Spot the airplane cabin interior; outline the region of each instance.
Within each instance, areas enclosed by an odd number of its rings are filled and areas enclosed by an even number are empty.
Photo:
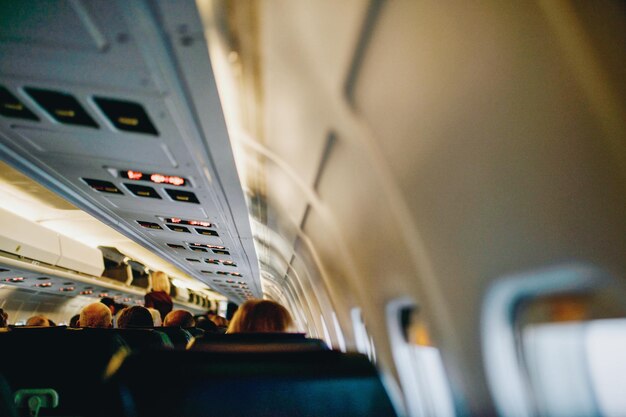
[[[626,112],[626,3],[613,0],[562,0],[447,2],[412,0],[0,0],[0,307],[8,316],[9,328],[0,332],[0,415],[83,416],[382,416],[626,417]],[[285,306],[295,323],[292,333],[216,335],[190,330],[70,329],[70,318],[105,296],[129,306],[142,305],[157,270],[168,275],[173,306],[199,316],[210,310],[226,317],[228,306],[262,298]],[[25,326],[29,317],[43,314],[58,326],[44,329]]]

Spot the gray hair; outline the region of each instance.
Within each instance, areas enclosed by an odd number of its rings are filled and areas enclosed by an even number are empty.
[[[79,327],[109,328],[112,324],[112,313],[108,306],[100,302],[96,302],[83,307],[80,313],[79,322]]]

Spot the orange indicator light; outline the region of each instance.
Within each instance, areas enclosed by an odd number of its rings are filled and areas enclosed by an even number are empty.
[[[143,177],[143,173],[135,171],[129,170],[128,169],[127,174],[129,179],[135,180],[139,180]]]

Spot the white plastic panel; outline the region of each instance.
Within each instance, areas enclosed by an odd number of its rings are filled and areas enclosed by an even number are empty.
[[[24,257],[51,264],[56,264],[61,255],[59,241],[56,233],[37,224],[21,218],[10,213],[4,210],[0,210],[0,250]]]
[[[95,276],[101,276],[104,269],[104,265],[102,253],[99,249],[90,247],[62,235],[58,235],[60,247],[60,257],[56,264],[57,266],[84,273]]]

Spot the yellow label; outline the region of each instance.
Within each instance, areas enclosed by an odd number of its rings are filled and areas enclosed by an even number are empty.
[[[24,109],[23,105],[19,103],[4,103],[4,107],[8,109],[21,111],[22,110]]]
[[[134,118],[126,117],[119,117],[117,121],[121,124],[133,126],[137,126],[139,123],[138,119]]]
[[[189,197],[185,196],[177,196],[176,199],[179,200],[184,201],[188,201],[189,199]]]
[[[140,191],[139,190],[138,195],[145,196],[149,196],[150,194],[149,192],[145,191]]]
[[[75,117],[75,112],[72,110],[67,110],[57,109],[59,110],[55,110],[55,114],[62,117]]]

